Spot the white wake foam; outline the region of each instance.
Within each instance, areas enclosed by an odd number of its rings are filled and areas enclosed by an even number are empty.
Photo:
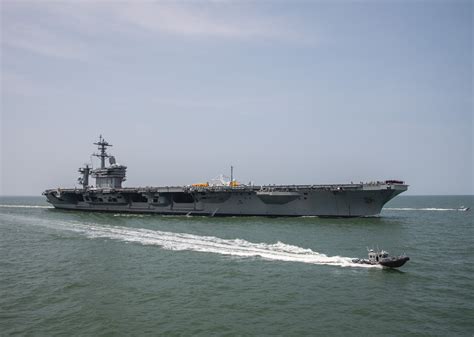
[[[345,267],[381,268],[379,266],[354,264],[351,257],[329,256],[304,248],[279,242],[271,244],[267,243],[254,243],[240,239],[224,239],[212,236],[201,236],[192,234],[168,232],[145,229],[93,224],[75,223],[64,224],[51,226],[55,228],[68,230],[80,233],[90,238],[103,238],[146,245],[152,245],[161,247],[167,250],[182,251],[184,250],[242,257],[259,257],[268,260],[273,260],[291,262],[297,262],[322,265],[329,265]]]
[[[166,250],[181,251],[185,250],[190,251],[202,252],[241,257],[259,257],[266,260],[270,260],[347,267],[380,268],[380,266],[356,264],[352,262],[352,258],[337,256],[328,256],[309,249],[287,244],[282,242],[272,243],[254,243],[241,239],[224,239],[212,236],[203,236],[191,234],[160,231],[140,228],[135,228],[69,221],[60,221],[49,219],[40,219],[22,215],[0,214],[0,219],[13,217],[17,220],[21,219],[22,223],[59,230],[72,231],[93,239],[102,238],[145,245],[158,246]]]
[[[152,215],[148,214],[141,214],[125,213],[117,213],[112,216],[117,217],[138,217],[142,218],[143,217],[148,217]]]
[[[384,208],[384,210],[399,211],[468,211],[468,208],[462,207],[460,208]]]
[[[1,206],[0,204],[0,208],[54,208],[53,206],[43,205],[14,205],[2,204]]]

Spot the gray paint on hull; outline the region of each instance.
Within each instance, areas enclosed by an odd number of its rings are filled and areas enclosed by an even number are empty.
[[[383,185],[383,186],[344,190],[304,189],[299,189],[297,197],[293,192],[287,202],[281,203],[281,195],[276,195],[276,202],[272,202],[266,197],[262,200],[257,191],[232,190],[225,192],[207,191],[203,194],[193,193],[196,202],[188,203],[181,203],[171,202],[165,206],[153,202],[153,196],[148,198],[149,202],[135,202],[131,201],[125,203],[74,201],[77,195],[102,197],[103,199],[110,198],[116,198],[120,195],[131,192],[122,190],[114,191],[97,191],[65,190],[61,191],[58,198],[56,190],[49,190],[44,193],[51,204],[58,209],[89,211],[99,211],[124,213],[147,213],[158,214],[232,216],[240,215],[245,216],[317,216],[340,217],[355,217],[379,215],[384,204],[397,195],[407,189],[407,185]],[[175,192],[182,193],[182,190],[175,190],[169,193],[169,198]],[[133,192],[142,195],[146,195],[146,192]],[[219,197],[219,193],[225,193],[225,197]]]

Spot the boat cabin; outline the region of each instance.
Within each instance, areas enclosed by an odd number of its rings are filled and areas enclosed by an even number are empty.
[[[388,258],[389,257],[388,252],[384,251],[385,250],[379,251],[375,251],[372,249],[370,249],[368,255],[369,261],[372,263],[377,263],[382,259]]]

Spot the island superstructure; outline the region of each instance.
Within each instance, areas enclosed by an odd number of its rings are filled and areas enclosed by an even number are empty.
[[[401,180],[388,180],[381,182],[351,184],[295,185],[242,185],[232,178],[228,181],[221,179],[217,181],[181,186],[141,187],[123,187],[122,183],[126,180],[126,166],[117,163],[114,156],[107,154],[107,148],[111,146],[101,135],[96,144],[100,152],[92,154],[100,159],[100,167],[94,169],[88,165],[80,168],[81,177],[79,178],[80,188],[64,188],[48,189],[42,193],[55,208],[69,210],[138,213],[149,213],[173,215],[242,216],[307,216],[352,217],[374,216],[380,214],[383,205],[399,194],[407,190],[408,186]],[[89,176],[95,177],[95,186],[89,185]],[[110,165],[105,165],[108,158]]]

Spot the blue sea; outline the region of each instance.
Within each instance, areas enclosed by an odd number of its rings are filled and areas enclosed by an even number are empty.
[[[460,206],[474,208],[474,196],[399,196],[386,205],[380,217],[339,219],[315,218],[275,218],[253,217],[226,218],[88,213],[54,210],[40,197],[0,197],[0,335],[5,336],[158,336],[473,336],[474,332],[474,220],[473,211],[461,211]],[[367,248],[380,247],[395,255],[405,252],[411,260],[398,271],[354,264],[351,258],[367,256]]]

